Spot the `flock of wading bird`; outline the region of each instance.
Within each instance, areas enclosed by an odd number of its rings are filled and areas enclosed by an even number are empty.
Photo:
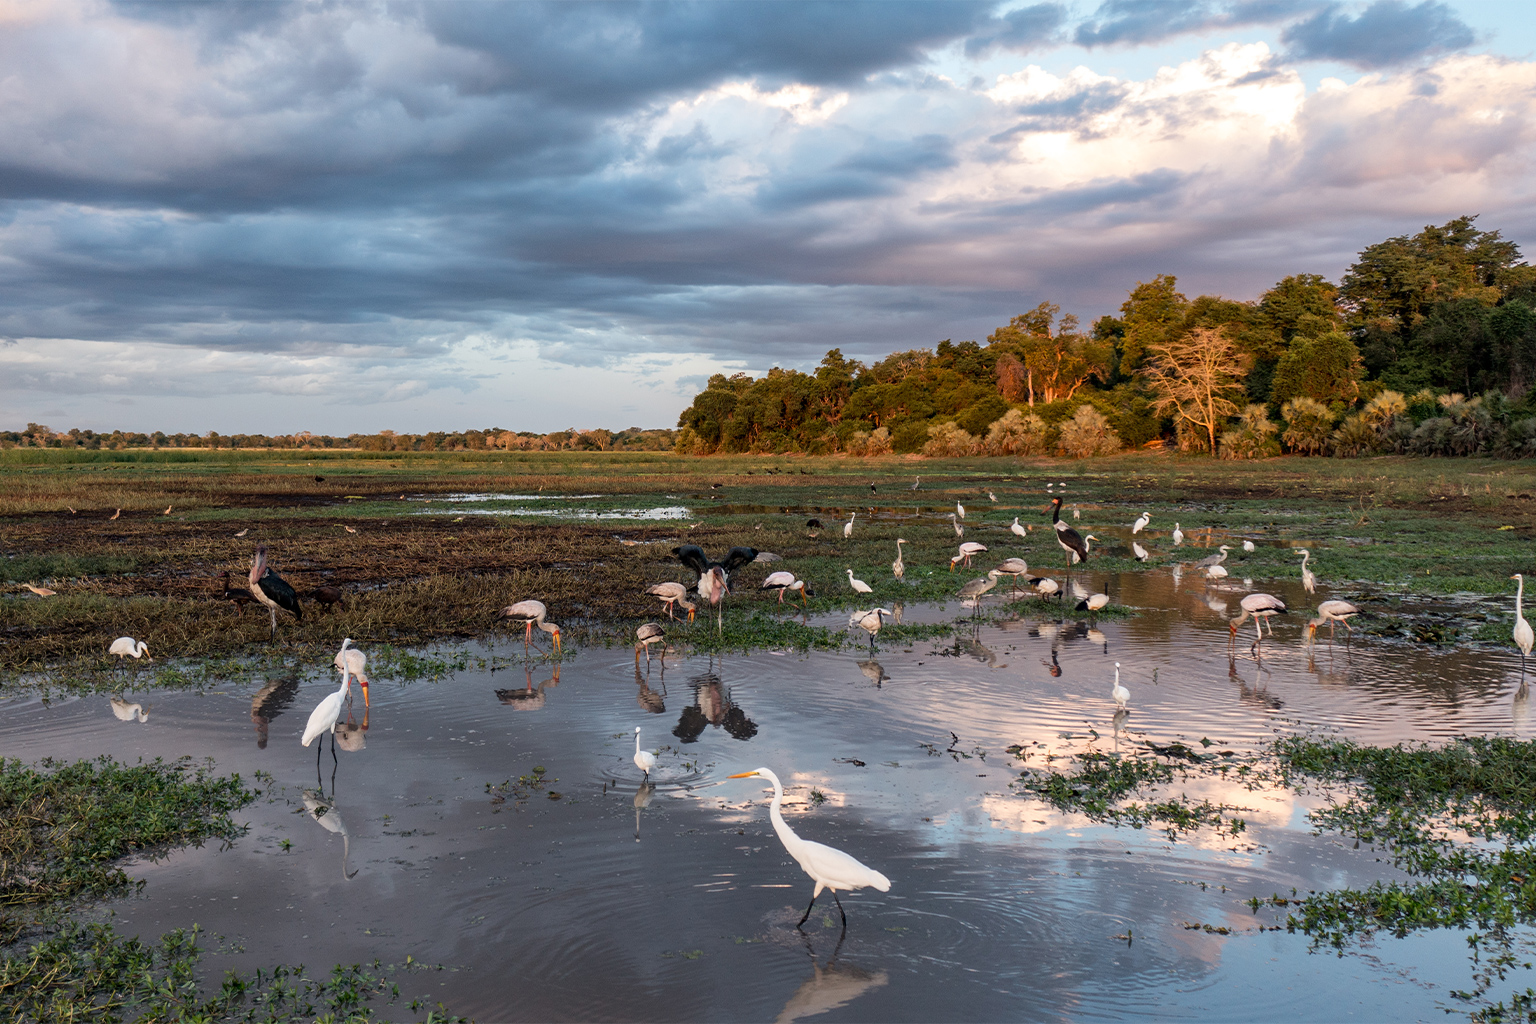
[[[779,840],[815,884],[812,898],[796,927],[802,927],[822,890],[831,889],[845,928],[847,920],[837,891],[871,887],[888,892],[890,879],[840,850],[800,838],[782,817],[783,787],[774,771],[763,767],[728,778],[762,777],[774,788],[769,817]],[[982,577],[966,582],[956,593],[965,605],[976,609],[1002,576],[1010,577],[1013,593],[1019,593],[1019,578],[1039,597],[1063,599],[1070,590],[1078,610],[1097,611],[1109,603],[1108,594],[1088,592],[1070,579],[1073,567],[1087,561],[1096,536],[1081,533],[1060,519],[1064,499],[1056,494],[1050,503],[1051,529],[1066,558],[1066,587],[1048,575],[1032,575],[1024,558],[1008,557]],[[667,581],[648,587],[646,593],[661,600],[671,622],[680,607],[692,622],[700,602],[716,609],[717,631],[723,630],[723,608],[732,574],[751,562],[778,562],[781,557],[746,546],[732,547],[721,561],[712,560],[697,544],[672,549],[679,561],[696,573],[693,585]],[[317,771],[326,733],[331,735],[333,760],[336,756],[335,730],[356,678],[369,705],[366,656],[347,638],[333,660],[341,682],[311,713],[300,742],[307,748],[317,737]],[[249,578],[249,590],[231,590],[226,572],[224,597],[240,606],[253,600],[269,609],[272,638],[276,635],[279,608],[303,619],[298,593],[268,566],[266,545],[257,545]],[[1240,625],[1252,617],[1256,635],[1249,651],[1259,657],[1266,627],[1273,636],[1271,618],[1289,611],[1281,598],[1267,593],[1249,593],[1240,600],[1241,614],[1229,620],[1229,644],[1235,645]],[[560,627],[547,619],[547,605],[536,599],[526,599],[503,608],[499,617],[524,626],[525,654],[532,643],[534,628],[550,635],[556,657],[561,651]],[[1307,643],[1314,641],[1318,628],[1327,623],[1332,640],[1337,623],[1351,631],[1349,620],[1362,612],[1352,602],[1336,599],[1321,601],[1306,630]],[[1517,574],[1514,639],[1522,654],[1521,693],[1526,692],[1525,665],[1536,636],[1523,614],[1523,575]],[[948,564],[951,571],[988,551],[984,544],[964,540],[966,509],[959,503],[948,517],[960,545]],[[802,607],[814,592],[791,571],[771,571],[760,588],[800,597]],[[894,614],[892,609],[877,607],[853,610],[847,624],[867,631],[872,651],[885,618]],[[636,629],[635,659],[644,651],[649,665],[652,645],[661,644],[664,660],[666,631],[659,622],[646,622]],[[1210,581],[1228,577],[1225,561],[1232,546],[1220,545],[1216,553],[1192,563]],[[113,641],[108,652],[119,657],[148,657],[147,645],[127,636]],[[658,757],[642,748],[637,725],[633,760],[647,784]],[[1144,512],[1131,524],[1132,552],[1138,561],[1147,561],[1148,553],[1135,537],[1150,525],[1151,513]],[[1309,549],[1297,549],[1302,558],[1301,574],[1304,591],[1314,595],[1317,584]],[[1111,698],[1123,713],[1131,696],[1120,678],[1120,664],[1115,662]],[[147,720],[143,709],[113,699],[118,718]],[[904,538],[896,538],[895,580],[905,579]],[[860,595],[874,592],[849,566],[846,570],[849,588]],[[1023,540],[1030,530],[1015,517],[1008,531]],[[1184,533],[1177,521],[1170,536],[1175,547],[1183,545]],[[852,538],[857,512],[843,526],[844,539]],[[319,599],[327,606],[341,599],[340,592]],[[1244,551],[1256,550],[1252,540],[1243,540]],[[815,518],[806,525],[819,530],[823,525]]]

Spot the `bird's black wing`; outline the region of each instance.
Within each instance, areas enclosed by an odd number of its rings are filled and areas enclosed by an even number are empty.
[[[1081,534],[1069,527],[1058,526],[1056,531],[1059,539],[1063,545],[1075,551],[1082,560],[1086,562],[1088,551]]]
[[[697,575],[701,576],[708,572],[710,567],[708,559],[703,550],[699,546],[690,544],[674,548],[672,553],[686,566],[694,570]]]
[[[264,594],[280,607],[293,612],[299,620],[302,620],[302,611],[297,594],[293,587],[274,572],[268,569],[265,575],[258,581],[258,585]]]
[[[758,553],[756,549],[746,546],[738,546],[730,549],[725,558],[720,564],[726,572],[730,573],[741,567],[754,561]]]

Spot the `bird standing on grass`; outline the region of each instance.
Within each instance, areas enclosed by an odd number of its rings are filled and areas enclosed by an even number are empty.
[[[1523,574],[1515,574],[1509,578],[1517,580],[1517,593],[1515,601],[1516,622],[1513,631],[1513,637],[1522,654],[1522,688],[1524,684],[1526,660],[1529,656],[1536,636],[1529,622],[1524,618],[1522,609],[1523,587]]]
[[[293,613],[298,621],[302,621],[302,612],[297,594],[291,586],[267,566],[267,546],[257,545],[249,579],[250,591],[253,597],[269,609],[271,628],[270,639],[275,639],[278,609],[283,608]]]
[[[723,631],[723,600],[729,593],[729,582],[730,574],[755,560],[758,554],[757,549],[747,546],[731,547],[723,561],[716,562],[708,558],[704,551],[696,545],[684,545],[673,549],[673,553],[684,564],[699,574],[696,584],[699,596],[717,608],[717,632]]]
[[[774,796],[770,806],[770,818],[775,832],[787,851],[816,883],[812,900],[796,927],[800,928],[806,921],[817,897],[824,888],[832,891],[841,916],[843,928],[846,929],[846,916],[837,894],[839,889],[852,890],[867,886],[886,892],[890,889],[890,880],[881,873],[864,865],[850,855],[829,846],[800,838],[785,821],[781,812],[783,788],[776,774],[767,768],[760,769],[729,776],[733,779],[757,776],[767,779],[773,786]]]
[[[149,657],[148,649],[146,644],[131,637],[124,636],[114,640],[109,648],[109,654],[118,656],[120,665],[124,656],[131,656],[137,660],[141,657]]]
[[[635,731],[635,749],[633,760],[636,766],[644,773],[644,777],[648,780],[650,772],[655,766],[657,758],[655,753],[641,749],[640,744],[641,727],[636,726]]]
[[[1059,515],[1063,500],[1058,496],[1052,500],[1052,521],[1058,543],[1068,556],[1068,568],[1080,562],[1085,562],[1088,556],[1088,547],[1083,538],[1078,532],[1060,520]]]
[[[801,597],[803,608],[806,603],[806,595],[811,594],[804,581],[797,578],[793,573],[786,571],[777,571],[769,575],[760,586],[760,589],[778,589],[778,602],[782,604],[785,591],[791,591],[798,592]]]
[[[892,566],[894,577],[898,580],[904,580],[904,563],[901,549],[903,544],[907,542],[899,537],[896,541],[897,547],[897,556]]]
[[[1176,522],[1174,530],[1172,534],[1172,539],[1174,546],[1181,546],[1185,536],[1180,527],[1180,524]]]
[[[850,586],[855,592],[863,594],[872,593],[872,589],[865,581],[857,579],[853,576],[851,568],[844,569],[848,576]]]
[[[558,656],[561,652],[560,626],[545,621],[548,609],[541,601],[529,599],[521,601],[502,609],[500,617],[525,624],[525,653],[527,655],[533,629],[536,625],[541,631],[551,634],[553,640],[554,650]]]
[[[978,542],[963,542],[959,547],[957,555],[950,559],[950,571],[954,570],[956,564],[962,562],[970,568],[972,557],[989,549]]]
[[[1022,539],[1027,537],[1027,527],[1020,524],[1018,516],[1016,516],[1009,530],[1016,536]]]
[[[966,514],[965,508],[961,503],[957,501],[956,506],[956,511],[958,518],[963,519],[965,518]]]
[[[844,539],[851,539],[853,532],[854,522],[856,518],[856,511],[850,514],[850,520],[844,525],[843,532]]]
[[[672,582],[665,582],[648,587],[645,593],[659,598],[666,609],[670,621],[674,619],[673,609],[675,605],[679,605],[687,611],[688,622],[693,623],[697,605],[687,600],[688,589],[682,583]]]
[[[37,596],[45,598],[47,597],[56,596],[56,591],[49,588],[39,587],[29,583],[23,583],[22,586]]]

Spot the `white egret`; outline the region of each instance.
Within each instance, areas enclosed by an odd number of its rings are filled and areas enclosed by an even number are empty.
[[[843,534],[846,539],[852,538],[854,523],[856,516],[856,511],[850,514],[850,519],[843,529]]]
[[[904,564],[901,547],[905,543],[904,539],[899,538],[896,540],[897,548],[897,556],[892,566],[894,577],[898,580],[904,580]]]
[[[1318,627],[1327,622],[1330,626],[1330,640],[1333,637],[1336,623],[1343,623],[1348,631],[1352,632],[1348,621],[1350,617],[1360,614],[1360,609],[1350,602],[1341,600],[1330,600],[1321,603],[1318,607],[1318,617],[1308,622],[1308,642],[1312,640]]]
[[[1245,539],[1242,543],[1242,548],[1245,553],[1252,553],[1256,551],[1256,546],[1253,541]]]
[[[1308,569],[1307,564],[1310,557],[1310,552],[1306,549],[1299,549],[1303,556],[1303,560],[1301,570],[1302,584],[1307,593],[1311,594],[1315,593],[1316,581],[1316,576]]]
[[[802,927],[807,919],[816,899],[824,888],[832,891],[846,929],[846,915],[838,897],[838,890],[853,890],[867,886],[886,892],[890,890],[890,880],[881,873],[864,865],[848,854],[817,842],[801,839],[786,823],[781,812],[783,788],[775,773],[766,767],[729,776],[733,779],[757,776],[767,779],[773,785],[774,795],[770,807],[770,818],[774,829],[784,847],[816,884],[811,901],[796,928]]]
[[[961,503],[957,502],[955,507],[958,518],[964,519],[966,515],[965,507]]]
[[[1111,696],[1119,708],[1124,709],[1128,702],[1130,695],[1128,690],[1120,681],[1120,663],[1114,663],[1115,677]]]
[[[1517,580],[1517,593],[1515,601],[1516,621],[1513,632],[1513,637],[1522,654],[1522,680],[1525,672],[1526,659],[1530,654],[1533,644],[1536,640],[1536,636],[1529,622],[1524,618],[1522,610],[1523,586],[1523,574],[1515,574],[1509,578]]]
[[[317,772],[319,769],[320,752],[324,745],[323,738],[328,733],[332,736],[333,762],[336,758],[334,728],[340,717],[343,702],[350,688],[350,680],[344,676],[339,689],[325,698],[312,712],[308,720],[302,739],[302,746],[306,747],[318,737],[321,741],[317,749]]]
[[[109,648],[109,654],[118,655],[120,664],[124,656],[131,656],[137,660],[141,657],[149,657],[148,649],[146,644],[131,637],[123,636],[113,641]]]
[[[555,654],[559,654],[561,650],[560,626],[545,621],[548,609],[541,601],[529,599],[508,606],[501,611],[500,617],[525,624],[525,653],[527,653],[532,631],[535,626],[552,635]]]
[[[1019,538],[1027,538],[1027,527],[1020,524],[1018,516],[1016,516],[1009,530]]]
[[[1172,534],[1172,539],[1175,546],[1183,545],[1184,535],[1180,528],[1180,524],[1176,522],[1174,530]]]
[[[365,707],[371,706],[369,695],[369,680],[366,675],[366,655],[360,650],[350,645],[354,642],[349,638],[345,638],[341,647],[334,659],[334,667],[343,674],[344,679],[356,678],[362,690],[365,701]]]
[[[853,575],[851,568],[846,568],[846,572],[848,576],[850,586],[855,592],[863,594],[872,593],[872,589],[868,583],[862,580],[856,579]]]
[[[1146,528],[1150,521],[1150,512],[1143,512],[1133,524],[1132,529],[1133,536]]]
[[[997,502],[998,500],[994,492],[990,490],[986,492],[990,501]]]
[[[1219,564],[1213,564],[1205,567],[1205,572],[1208,579],[1222,579],[1228,577],[1229,573],[1225,567]]]
[[[633,757],[634,764],[643,772],[647,781],[650,772],[655,766],[657,759],[656,754],[650,751],[641,750],[640,739],[641,727],[636,726],[635,731],[635,751]]]

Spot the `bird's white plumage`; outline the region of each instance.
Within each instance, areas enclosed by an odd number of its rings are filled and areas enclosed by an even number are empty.
[[[1145,561],[1148,556],[1147,550],[1137,542],[1133,542],[1132,547],[1134,555],[1138,561]]]
[[[636,726],[635,731],[635,752],[633,758],[635,764],[647,777],[656,764],[657,757],[653,752],[642,750],[640,746],[640,739],[641,727]]]
[[[1256,547],[1253,541],[1245,539],[1242,543],[1242,548],[1245,553],[1252,553],[1256,551]]]
[[[1172,540],[1175,546],[1179,546],[1183,544],[1184,536],[1179,524],[1176,522],[1172,536]]]
[[[901,547],[905,543],[904,539],[899,538],[896,540],[897,550],[897,556],[892,566],[894,577],[898,580],[904,579],[904,564]]]
[[[1522,666],[1524,658],[1529,656],[1533,645],[1536,641],[1536,636],[1530,624],[1523,615],[1522,607],[1523,589],[1523,574],[1516,574],[1510,577],[1517,580],[1517,592],[1515,604],[1516,616],[1516,622],[1513,632],[1513,637],[1517,645],[1522,650]]]
[[[770,818],[775,831],[784,847],[816,884],[813,899],[825,889],[848,891],[868,886],[883,892],[890,890],[890,880],[880,872],[863,864],[851,855],[829,846],[799,837],[782,817],[783,787],[775,773],[765,767],[731,777],[736,778],[760,776],[772,783],[774,795],[770,808]]]
[[[1018,516],[1016,516],[1009,530],[1015,535],[1024,539],[1027,535],[1027,527],[1020,524]]]
[[[109,654],[117,655],[120,659],[125,656],[130,656],[137,659],[148,655],[148,649],[146,644],[131,637],[123,636],[114,640],[109,648]]]
[[[1130,696],[1128,689],[1120,682],[1120,663],[1116,662],[1114,666],[1115,668],[1115,677],[1112,689],[1112,697],[1116,704],[1121,708],[1126,707]]]
[[[1303,586],[1307,593],[1311,594],[1315,593],[1316,581],[1315,573],[1314,575],[1307,566],[1310,556],[1309,550],[1305,549],[1298,549],[1303,556],[1303,560],[1301,568],[1301,574]]]
[[[848,576],[850,586],[855,592],[862,593],[872,593],[872,588],[864,581],[857,579],[853,576],[851,568],[845,570]]]
[[[306,747],[314,740],[332,731],[340,716],[342,705],[351,683],[344,675],[340,688],[335,692],[327,696],[311,713],[302,738],[302,745]]]
[[[1136,534],[1148,526],[1150,519],[1150,513],[1144,512],[1134,523],[1132,527],[1132,535]]]
[[[850,514],[849,522],[844,526],[843,533],[845,539],[852,538],[854,523],[856,516],[856,512]]]
[[[1228,570],[1223,566],[1219,564],[1214,564],[1205,567],[1205,571],[1208,578],[1213,579],[1217,579],[1226,578],[1229,574]]]
[[[115,717],[122,721],[130,721],[147,722],[147,713],[140,703],[130,703],[118,697],[111,697],[110,701]]]

